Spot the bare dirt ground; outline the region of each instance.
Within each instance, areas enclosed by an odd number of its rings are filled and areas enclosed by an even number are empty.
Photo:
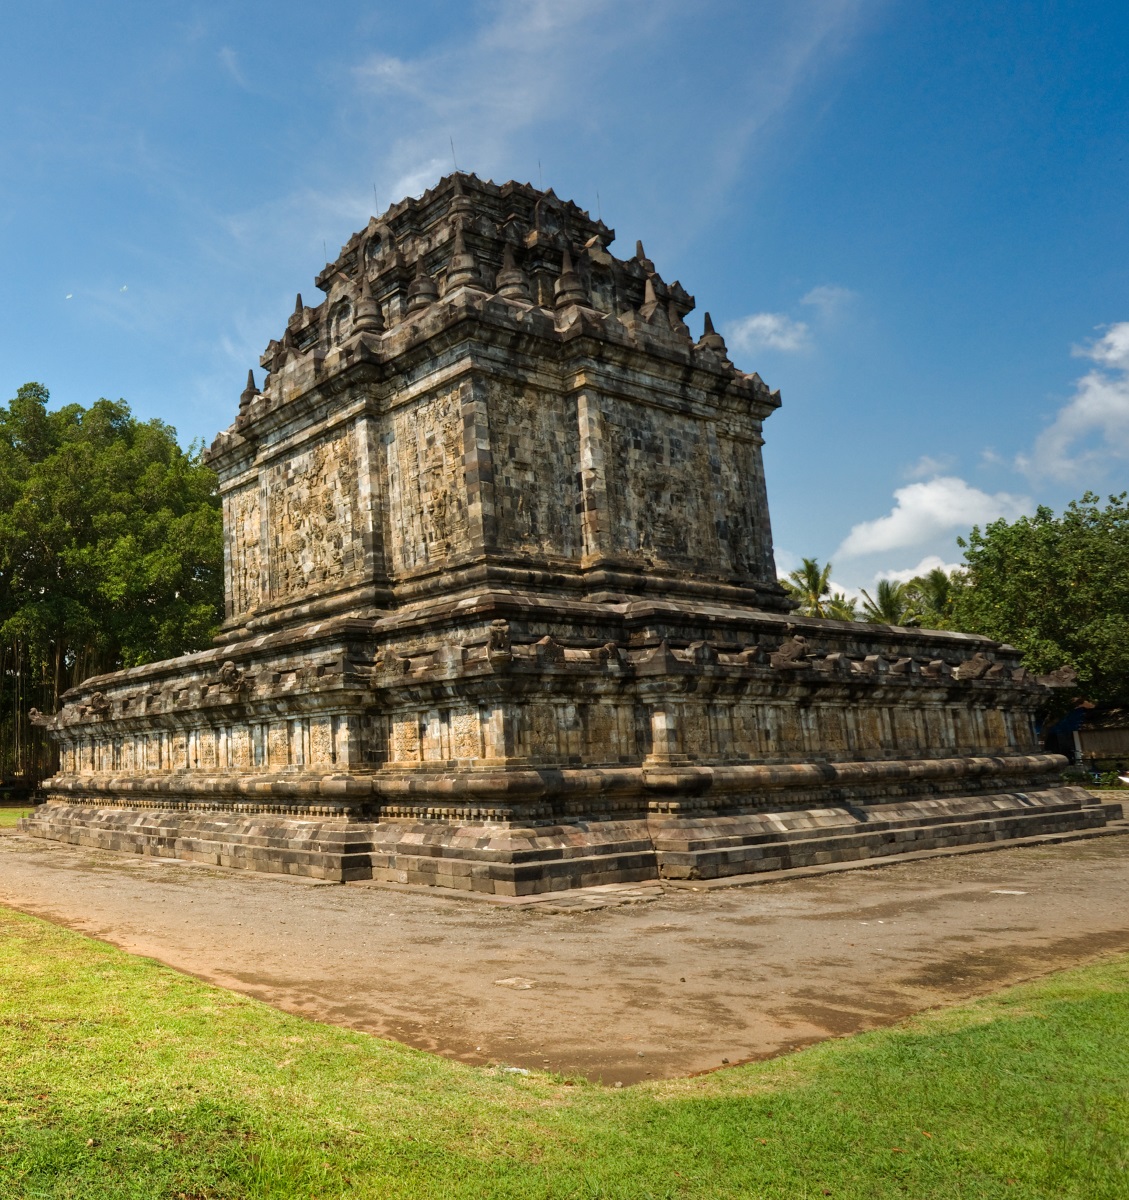
[[[890,1023],[915,1012],[1129,948],[1129,834],[907,863],[731,889],[703,891],[629,888],[623,904],[589,910],[505,907],[362,885],[324,885],[71,848],[9,834],[0,837],[0,903],[55,921],[289,1011],[377,1034],[465,1061],[550,1069],[625,1084],[707,1070]]]

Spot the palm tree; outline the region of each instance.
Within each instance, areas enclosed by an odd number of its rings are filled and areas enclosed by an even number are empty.
[[[862,593],[864,598],[863,618],[867,623],[906,626],[920,625],[921,614],[914,594],[907,584],[888,579],[878,580],[875,599],[863,588]]]
[[[858,620],[857,602],[854,598],[850,598],[841,592],[834,592],[825,604],[826,616],[834,620],[853,621]]]
[[[800,614],[816,617],[826,617],[829,592],[829,580],[832,567],[830,562],[821,568],[817,560],[813,558],[802,558],[802,567],[790,573],[787,579],[781,581],[792,597],[800,602]]]
[[[916,577],[910,580],[907,586],[920,612],[921,618],[931,626],[944,627],[951,614],[953,599],[953,581],[951,576],[940,567],[936,567],[925,575]]]

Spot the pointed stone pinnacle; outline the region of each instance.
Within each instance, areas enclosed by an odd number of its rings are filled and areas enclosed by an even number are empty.
[[[707,311],[704,315],[703,334],[696,346],[713,350],[725,355],[726,351],[726,345],[723,337],[716,332],[710,315]]]
[[[297,293],[294,314],[301,314],[304,309],[303,299],[302,298],[301,293]]]
[[[253,369],[249,369],[246,386],[240,397],[239,405],[240,411],[245,410],[260,392],[255,383],[254,374]]]
[[[497,293],[501,298],[510,300],[531,301],[531,293],[528,280],[524,272],[516,266],[512,243],[506,242],[504,246],[502,267],[496,278]]]
[[[356,308],[353,329],[354,333],[370,333],[377,334],[383,332],[385,326],[382,311],[380,306],[373,296],[369,279],[364,275],[362,282],[360,297]]]
[[[558,309],[577,304],[587,305],[588,297],[579,277],[573,267],[571,256],[567,247],[562,252],[562,267],[561,274],[554,286],[555,305]]]
[[[414,313],[430,306],[438,297],[438,292],[434,280],[426,273],[422,259],[417,264],[417,272],[412,282],[409,286],[407,296],[407,313]]]
[[[670,328],[670,321],[663,303],[659,298],[655,283],[656,276],[652,274],[645,279],[644,300],[639,312],[644,321],[657,328]]]
[[[637,240],[635,256],[638,260],[642,261],[646,259],[646,256],[643,244],[641,240]]]
[[[446,291],[450,292],[454,289],[465,286],[480,289],[484,286],[474,255],[467,250],[461,225],[456,228],[453,252],[447,275]]]
[[[462,183],[461,173],[456,173],[452,176],[453,180],[452,198],[449,210],[452,216],[469,213],[473,213],[474,205],[464,189]]]

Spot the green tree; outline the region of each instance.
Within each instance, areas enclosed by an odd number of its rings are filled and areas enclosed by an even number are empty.
[[[919,624],[931,628],[948,628],[951,622],[954,593],[953,577],[939,566],[925,574],[911,579],[906,586],[906,593],[919,615]]]
[[[28,730],[25,710],[32,705],[53,711],[63,690],[90,675],[207,646],[222,614],[222,522],[214,474],[201,462],[199,450],[182,451],[172,428],[159,421],[139,422],[125,403],[100,400],[87,408],[74,404],[49,412],[47,388],[27,383],[0,413],[0,708],[0,774],[28,771],[30,758],[42,759],[45,744]]]
[[[1011,523],[1001,519],[959,541],[964,550],[965,568],[953,581],[952,624],[955,629],[984,634],[1019,647],[1029,669],[1042,674],[1065,664],[1074,668],[1088,697],[1096,701],[1129,701],[1129,492],[1111,496],[1103,508],[1098,495],[1088,492],[1057,517],[1048,506]]]
[[[863,620],[872,624],[884,624],[913,627],[921,624],[921,614],[916,595],[908,584],[888,579],[878,580],[874,598],[863,588]]]
[[[832,567],[830,562],[821,568],[816,558],[803,558],[801,567],[791,572],[787,578],[781,581],[793,599],[799,602],[799,610],[804,616],[825,617],[828,598],[830,593],[829,580]]]
[[[858,619],[857,603],[855,599],[848,597],[843,592],[833,592],[825,604],[826,616],[833,619],[847,621],[854,621]]]
[[[830,586],[831,562],[821,567],[815,558],[803,558],[801,567],[780,580],[791,597],[799,602],[799,611],[802,615],[840,620],[852,621],[858,618],[856,601],[841,592],[832,592]]]

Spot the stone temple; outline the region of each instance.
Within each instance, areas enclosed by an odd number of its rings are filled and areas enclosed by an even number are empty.
[[[50,720],[62,765],[25,830],[70,843],[338,880],[369,878],[515,895],[614,882],[707,879],[1099,826],[1116,813],[1060,779],[1064,759],[1039,752],[1032,715],[1047,694],[1009,647],[967,635],[800,618],[777,582],[762,462],[762,424],[781,402],[757,375],[736,370],[710,320],[696,341],[684,321],[695,302],[679,282],[665,282],[641,245],[625,260],[610,253],[614,231],[549,191],[457,174],[372,220],[317,277],[320,304],[301,301],[261,359],[268,374],[261,393],[250,377],[233,425],[210,448],[225,507],[226,618],[214,649],[86,680]]]

